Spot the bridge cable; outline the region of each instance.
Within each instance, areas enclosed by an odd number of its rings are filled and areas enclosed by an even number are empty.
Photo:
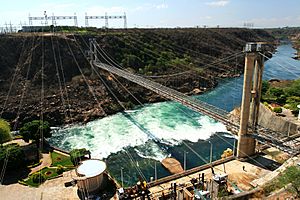
[[[291,66],[295,69],[297,70],[300,68],[290,62],[286,59],[284,59],[276,55],[276,54],[269,51],[266,51],[269,53],[273,55],[274,55],[283,62]]]
[[[183,145],[184,144],[193,152],[202,160],[206,163],[208,163],[208,161],[206,160],[199,154],[193,149],[191,149],[193,148],[189,146],[186,142],[182,141]],[[117,80],[120,85],[132,96],[134,97],[132,98],[138,99],[122,84],[121,84],[119,80],[113,75],[113,78]],[[104,59],[108,62],[102,54],[100,54]],[[139,104],[143,106],[145,104],[143,104],[139,101],[137,102],[141,103]]]
[[[111,93],[117,101],[123,108],[125,110],[126,110],[125,106],[122,103],[117,97],[114,93],[108,86],[102,78],[100,74],[99,74],[97,70],[94,69],[94,66],[91,65],[92,68],[96,73],[101,80]],[[140,175],[140,176],[144,178],[145,181],[146,179],[143,173],[139,168],[139,166],[136,166],[133,158],[130,153],[131,152],[129,152],[125,149],[124,149],[127,154]],[[88,60],[83,52],[81,47],[79,45],[74,35],[73,36],[73,37],[77,45],[80,49],[81,53],[83,54],[86,59],[87,60]]]
[[[56,41],[56,43],[58,50],[59,65],[59,69],[60,68],[58,73],[61,72],[62,76],[62,80],[64,88],[64,92],[66,97],[67,102],[67,106],[69,113],[70,119],[72,123],[74,122],[73,118],[72,113],[70,110],[71,103],[70,102],[70,98],[68,92],[65,76],[65,72],[64,72],[62,59],[60,50],[59,45],[60,45],[59,42],[58,37],[59,36],[55,37]]]
[[[87,79],[84,74],[77,60],[76,59],[76,58],[73,51],[72,50],[69,43],[65,37],[65,39],[66,43],[68,47],[69,51],[71,54],[75,62],[77,67],[81,74],[86,84],[89,89],[89,90],[97,104],[100,109],[105,113],[99,101],[98,100],[98,99],[95,94],[92,86],[90,86],[87,80]]]
[[[210,56],[212,55],[201,53],[203,52],[196,51],[192,49],[184,47],[185,46],[175,44],[175,42],[174,42],[170,44],[164,44],[164,46],[166,46],[170,47],[168,48],[173,50],[175,48],[183,53],[187,53],[187,51],[191,52],[195,54],[201,55],[209,58],[205,58],[209,60],[210,60],[210,58],[214,58],[214,56]],[[169,39],[164,36],[167,36],[166,35],[158,33],[154,31],[153,31],[151,35],[153,37],[149,38],[146,34],[145,36],[150,40],[156,38],[156,44],[159,41],[161,41],[161,38],[157,37],[159,36],[164,37],[163,39]],[[213,48],[211,44],[207,42],[206,43],[208,47],[213,49],[217,49],[218,48]],[[139,31],[140,33],[142,32],[140,31]]]
[[[199,154],[189,145],[183,140],[181,142],[186,146],[193,152],[198,156],[196,157],[198,157],[203,161],[205,162],[203,163],[207,163],[209,162],[205,159]],[[136,98],[133,94],[129,92],[130,91],[126,89],[128,88],[124,88],[126,87],[124,86],[118,81],[126,91],[127,91],[135,98]],[[187,116],[196,121],[196,120],[189,115],[187,115],[187,114],[184,110],[180,109],[180,110],[186,114]],[[101,53],[100,55],[108,62],[103,56]],[[114,75],[113,77],[117,80],[118,80]],[[143,105],[142,103],[141,105]]]
[[[204,61],[205,64],[208,60],[209,62],[213,56],[211,56],[207,54],[202,53],[198,52],[203,56],[209,56],[210,58],[205,59],[205,62],[204,59],[201,60],[201,59],[197,57],[198,58],[192,58],[197,61],[198,61],[199,65],[201,63],[202,65],[203,61]],[[131,39],[134,40],[141,44],[142,45],[144,45],[144,43],[139,40],[138,40],[135,38],[129,35],[129,37],[133,38]],[[157,55],[160,56],[159,54],[148,48],[148,50]],[[159,46],[163,48],[165,48],[161,46],[163,45],[161,45],[156,42],[155,44],[154,42],[154,45]],[[227,71],[226,70],[228,69],[223,69],[221,68],[221,70]],[[211,67],[216,68],[216,67],[215,66],[211,66]],[[220,68],[217,68],[219,70],[220,70],[220,69]],[[202,62],[199,62],[200,61]]]
[[[18,108],[17,115],[14,125],[13,130],[15,131],[17,127],[18,123],[18,121],[22,104],[23,104],[23,100],[25,95],[25,92],[27,87],[27,83],[24,84],[23,89]],[[6,149],[5,158],[2,169],[0,175],[0,185],[2,185],[4,178],[8,162],[9,156],[9,151],[10,150]],[[29,62],[29,66],[27,70],[25,81],[28,79],[30,68],[32,60],[32,51],[34,43],[34,37],[32,40],[31,48],[32,47],[30,51],[31,51],[30,57],[29,55],[27,58],[31,57]],[[23,54],[24,47],[23,49],[24,45],[21,50]]]
[[[183,66],[189,68],[189,69],[199,73],[205,69],[202,69],[203,66],[200,66],[196,68],[197,67],[187,67],[186,65]],[[161,56],[156,52],[154,52],[154,51],[147,48],[142,48],[144,49],[139,48],[139,51],[141,51],[145,53],[145,49],[155,55],[159,57]],[[212,67],[217,69],[220,70],[220,69],[224,71],[226,71],[226,69],[218,68],[210,64],[207,64],[208,67]],[[130,45],[132,48],[137,49],[138,47],[131,45]],[[178,67],[174,65],[170,65],[173,67],[178,68]],[[118,39],[120,40],[119,37]],[[140,44],[139,46],[141,46]]]
[[[22,46],[20,54],[18,60],[18,62],[15,69],[10,85],[9,90],[6,96],[3,106],[1,110],[0,117],[1,118],[5,108],[6,108],[7,103],[12,90],[12,88],[14,84],[16,77],[16,76],[20,69],[21,65],[21,58],[23,57],[24,51],[23,51],[24,49],[27,37],[24,37],[22,40]]]
[[[70,46],[70,45],[65,37],[64,38],[64,39],[72,56],[74,61],[75,61],[76,65],[84,80],[86,84],[89,89],[89,92],[93,95],[94,99],[98,105],[99,108],[103,110],[99,103],[99,102],[93,91],[93,89],[89,84],[79,65],[75,56]],[[89,193],[88,190],[89,186],[87,185],[86,184],[87,188],[88,189],[83,191],[83,196],[87,198],[89,197]],[[62,28],[61,29],[62,31]]]
[[[65,99],[64,98],[62,86],[62,82],[60,76],[60,74],[58,68],[58,63],[57,61],[55,49],[53,41],[53,37],[51,34],[50,38],[51,36],[51,43],[52,51],[54,62],[56,73],[57,78],[60,92],[60,96],[62,103],[63,108],[64,108],[63,110],[65,118],[64,122],[67,118],[66,107]]]
[[[191,97],[185,96],[184,94],[184,97],[193,101],[194,102],[196,101],[206,106],[206,107],[210,107],[210,109],[212,109],[219,111],[222,113],[222,111],[224,115],[227,115],[228,114],[227,111],[221,109],[206,103],[195,99]],[[182,96],[183,94],[184,93],[179,93],[179,92],[175,90],[173,91],[177,93],[177,94]],[[158,88],[159,87],[162,85],[156,83],[157,82],[152,82],[153,84],[155,83]],[[98,50],[96,51],[99,53],[100,53]],[[147,79],[143,80],[146,81],[146,80],[148,81]],[[214,112],[212,110],[210,111]],[[99,45],[98,46],[99,48]]]
[[[217,135],[217,136],[227,143],[231,145],[230,143],[225,140],[221,137]],[[250,157],[249,158],[253,160],[253,161],[258,163],[258,162]],[[206,162],[205,159],[204,161]]]
[[[297,77],[299,76],[295,75],[296,74],[289,69],[277,62],[273,60],[271,60],[271,58],[259,52],[259,54],[266,58],[272,62],[275,63],[280,66],[286,70],[291,74],[294,76],[298,76],[295,78],[299,78]]]

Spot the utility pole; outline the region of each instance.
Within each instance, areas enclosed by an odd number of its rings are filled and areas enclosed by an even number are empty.
[[[124,17],[123,15],[124,21],[124,29],[127,29],[127,19],[125,11],[124,13]]]
[[[155,160],[154,171],[155,175],[155,179],[154,179],[156,182],[157,178],[157,167],[156,162]]]
[[[210,143],[210,165],[212,165],[212,152],[213,154],[212,150],[213,152],[212,145],[211,141],[207,141]]]
[[[88,27],[89,26],[87,13],[85,13],[85,26]]]
[[[260,103],[262,83],[262,77],[264,65],[264,61],[263,56],[259,54],[262,50],[263,43],[247,43],[245,49],[246,54],[245,61],[244,80],[242,101],[241,108],[240,125],[240,129],[238,135],[239,136],[237,148],[237,158],[244,158],[255,154],[255,139],[247,136],[248,132],[249,124],[249,119],[251,115],[250,123],[253,131],[256,131]]]
[[[48,24],[48,17],[46,11],[44,11],[45,25],[46,27]]]
[[[74,26],[77,27],[78,27],[78,25],[77,16],[75,12],[74,15]]]
[[[234,138],[233,151],[233,156],[235,156],[235,152],[236,144],[236,139]]]
[[[108,17],[106,12],[105,14],[105,27],[107,30],[109,25],[108,24]]]
[[[184,151],[184,162],[183,160],[184,166],[184,171],[186,171],[186,151]]]
[[[123,168],[121,166],[121,181],[122,187],[124,187],[123,180],[124,182],[123,178],[124,180],[123,175]]]

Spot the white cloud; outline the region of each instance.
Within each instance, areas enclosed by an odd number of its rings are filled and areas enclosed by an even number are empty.
[[[229,2],[229,0],[220,0],[216,1],[208,2],[206,4],[213,7],[222,7],[226,6]]]

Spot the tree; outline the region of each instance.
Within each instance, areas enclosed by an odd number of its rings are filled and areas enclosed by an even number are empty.
[[[65,170],[65,169],[62,165],[58,165],[56,169],[56,173],[58,174],[62,174]]]
[[[7,161],[7,168],[10,169],[16,169],[25,166],[25,156],[23,151],[20,146],[19,146],[15,144],[9,144],[11,145],[1,146],[0,147],[0,169],[2,169],[6,159]]]
[[[70,152],[70,157],[72,162],[74,166],[78,165],[81,160],[85,158],[83,157],[88,154],[90,159],[90,151],[89,151],[84,148],[80,148],[82,149],[75,149]]]
[[[297,198],[300,198],[300,168],[297,166],[292,166],[288,168],[287,168],[279,178],[279,182],[284,186],[288,185],[289,183],[291,184],[291,188],[289,188],[290,191],[297,194]]]
[[[0,144],[4,144],[3,143],[11,140],[12,138],[11,139],[10,128],[9,123],[3,119],[0,119]]]
[[[266,93],[270,87],[270,83],[269,82],[264,80],[262,83],[262,94],[266,94]]]
[[[284,95],[284,93],[283,89],[279,88],[277,88],[273,87],[275,88],[270,88],[269,91],[270,95],[277,97],[281,97],[279,96]]]
[[[46,178],[45,179],[45,175],[40,172],[37,172],[31,175],[32,178],[32,181],[35,183],[41,183],[45,182]]]
[[[24,140],[28,142],[30,139],[35,141],[37,148],[37,158],[39,158],[39,147],[40,141],[44,142],[44,138],[48,138],[52,136],[51,130],[48,122],[46,121],[37,120],[33,120],[32,122],[25,123],[23,127],[21,127],[20,132],[20,133],[23,137]]]
[[[143,64],[142,60],[138,57],[134,55],[128,54],[130,55],[126,55],[126,56],[122,61],[122,65],[126,67],[130,67],[137,70],[141,67],[143,66]]]
[[[30,139],[35,141],[39,143],[40,139],[48,138],[52,136],[50,127],[48,122],[46,121],[43,122],[39,120],[34,120],[34,121],[26,123],[20,130],[20,133],[25,141],[29,141]],[[44,138],[41,138],[42,137]]]

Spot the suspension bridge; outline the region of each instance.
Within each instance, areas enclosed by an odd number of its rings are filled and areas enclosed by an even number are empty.
[[[146,88],[154,92],[167,99],[175,101],[197,112],[199,112],[225,124],[227,128],[236,133],[240,130],[240,125],[233,121],[229,119],[229,112],[212,105],[189,96],[171,88],[165,86],[154,81],[148,79],[144,77],[116,67],[111,65],[106,64],[99,61],[97,54],[101,52],[98,49],[99,45],[97,44],[95,40],[90,40],[90,62],[93,66],[101,69],[118,76],[126,79],[130,81]],[[294,154],[298,153],[299,149],[297,147],[300,142],[291,138],[282,136],[284,135],[270,129],[258,126],[257,123],[254,127],[247,124],[247,133],[242,136],[245,137],[255,139],[261,143],[269,146],[277,148],[281,150],[290,154]],[[150,138],[154,138],[152,134]]]

